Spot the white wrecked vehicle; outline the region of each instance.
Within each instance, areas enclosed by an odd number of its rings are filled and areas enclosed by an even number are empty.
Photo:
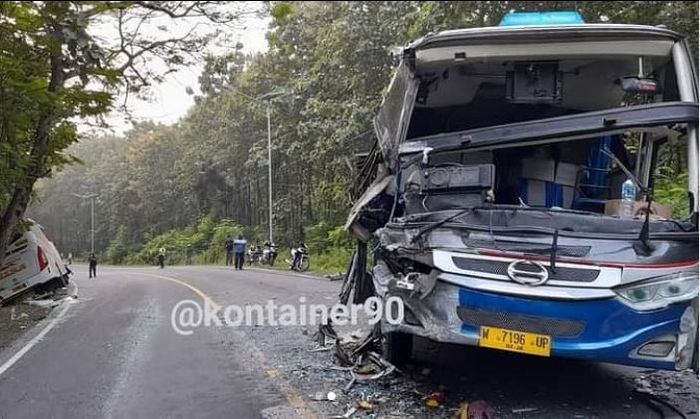
[[[24,220],[29,226],[27,231],[15,238],[7,250],[5,259],[0,269],[0,304],[1,304],[31,290],[40,293],[68,285],[70,271],[52,242],[48,239],[40,225],[31,220]]]
[[[689,46],[681,35],[663,28],[636,25],[586,24],[576,12],[509,13],[499,27],[452,30],[426,36],[401,49],[399,65],[375,121],[376,147],[357,164],[361,172],[352,192],[356,201],[346,226],[358,239],[358,248],[340,298],[347,302],[354,288],[354,302],[362,302],[367,296],[400,297],[406,312],[402,324],[381,323],[387,358],[399,363],[411,354],[412,336],[540,356],[568,357],[662,369],[697,369],[698,309],[698,97],[696,72]],[[687,168],[688,212],[680,214],[654,200],[654,187],[661,175],[657,164],[672,143]],[[366,268],[367,249],[372,249],[373,266]]]

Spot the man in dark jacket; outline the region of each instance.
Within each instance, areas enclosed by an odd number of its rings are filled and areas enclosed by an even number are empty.
[[[96,279],[96,273],[97,261],[96,257],[94,253],[91,253],[88,259],[89,265],[89,278],[93,278],[94,276]]]
[[[227,238],[225,243],[226,261],[226,266],[234,265],[233,264],[233,241],[231,238]]]

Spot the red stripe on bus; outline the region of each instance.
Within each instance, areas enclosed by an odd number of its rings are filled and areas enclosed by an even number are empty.
[[[690,267],[698,264],[698,260],[689,260],[666,263],[626,263],[607,261],[595,261],[566,258],[557,258],[556,261],[559,262],[583,265],[591,265],[605,267],[628,268],[641,268],[654,269],[673,268]],[[546,261],[550,261],[549,257],[543,256],[503,252],[488,250],[479,250],[479,254],[487,256],[515,258],[523,258],[531,260]]]

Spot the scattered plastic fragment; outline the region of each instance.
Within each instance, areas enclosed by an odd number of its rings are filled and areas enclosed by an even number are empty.
[[[367,364],[360,366],[355,372],[358,374],[364,374],[362,375],[372,374],[376,371],[374,366],[371,364]]]
[[[373,408],[372,404],[365,400],[358,400],[357,403],[357,407],[363,410],[372,410]]]
[[[440,406],[440,402],[435,399],[431,398],[427,398],[429,399],[426,399],[425,404],[427,407],[436,408]]]
[[[518,408],[516,409],[512,409],[511,413],[512,412],[514,414],[521,414],[534,412],[538,410],[538,408]]]
[[[440,405],[444,400],[445,395],[444,394],[444,389],[441,388],[440,390],[430,393],[425,397],[425,402],[426,406],[434,408],[440,406]]]

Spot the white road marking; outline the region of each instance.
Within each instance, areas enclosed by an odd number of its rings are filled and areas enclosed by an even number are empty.
[[[59,314],[53,319],[50,322],[41,332],[32,339],[21,349],[3,364],[0,367],[0,376],[19,360],[37,344],[58,322],[65,314],[71,306],[73,299],[64,302],[65,306]]]

